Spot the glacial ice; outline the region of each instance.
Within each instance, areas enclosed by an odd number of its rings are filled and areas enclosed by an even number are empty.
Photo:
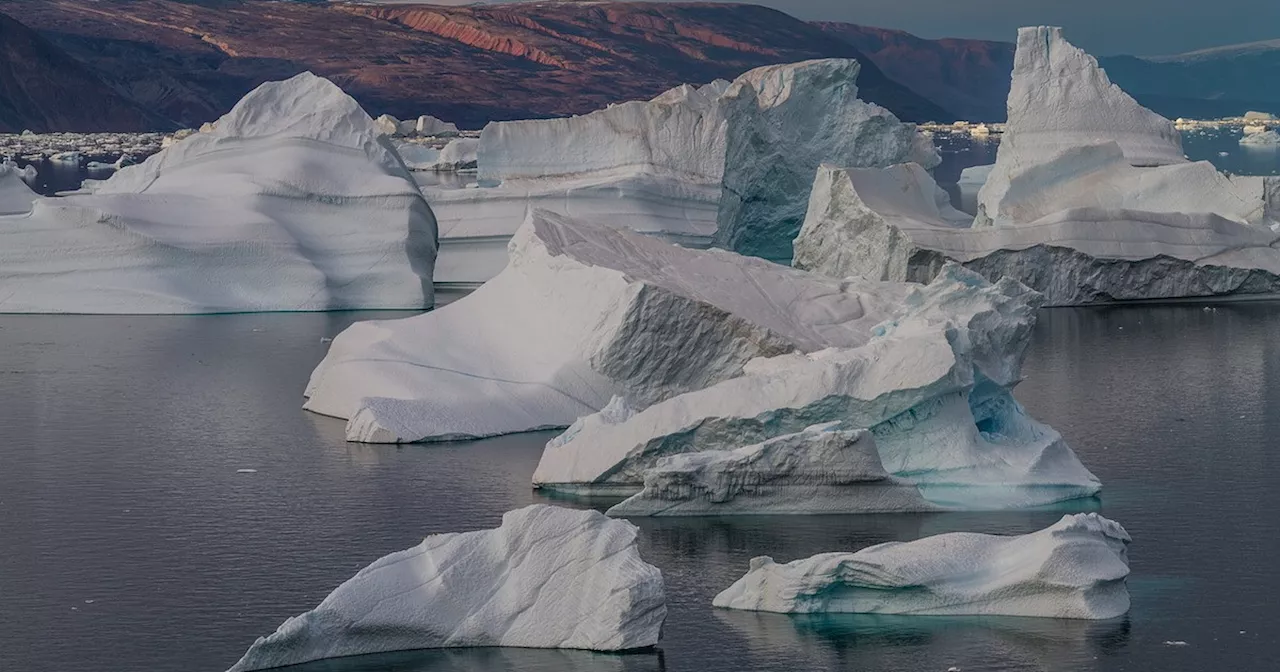
[[[1012,277],[1045,294],[1048,305],[1072,305],[1102,301],[1280,292],[1280,238],[1272,230],[1280,225],[1280,177],[1225,176],[1208,163],[1183,160],[1172,125],[1143,108],[1110,83],[1091,57],[1065,42],[1056,28],[1021,29],[1010,107],[1011,119],[990,175],[979,193],[978,214],[972,225],[938,198],[937,186],[922,168],[908,164],[879,169],[823,167],[817,175],[804,225],[795,244],[797,267],[838,277],[929,282],[947,260],[956,260],[990,278]]]
[[[436,248],[436,224],[430,209],[402,162],[355,101],[330,82],[306,72],[287,81],[264,84],[247,95],[208,133],[193,134],[140,164],[124,168],[86,193],[62,198],[36,200],[30,214],[0,217],[0,309],[6,312],[179,313],[429,307],[433,303],[432,272]]]
[[[996,203],[1002,198],[1014,173],[1025,166],[1034,165],[1044,158],[1073,148],[1111,142],[1119,144],[1126,161],[1135,166],[1159,166],[1186,162],[1180,136],[1172,122],[1143,107],[1110,80],[1094,58],[1065,40],[1060,27],[1021,27],[1018,34],[1011,88],[1008,98],[1008,122],[998,150],[996,165],[980,194],[977,227],[1000,219]]]
[[[15,164],[5,162],[0,164],[0,215],[7,215],[24,214],[30,212],[34,201],[38,199],[38,195],[29,188],[23,178],[25,174],[23,170],[17,168]]]
[[[856,60],[826,59],[754,69],[736,80],[723,97],[726,133],[722,199],[719,207],[714,245],[745,254],[789,264],[792,258],[791,244],[803,221],[815,172],[823,161],[846,166],[886,166],[912,160],[932,169],[941,160],[931,141],[912,124],[900,122],[890,111],[858,99],[856,81],[861,67]]]
[[[736,513],[791,514],[927,511],[939,508],[926,502],[912,482],[891,477],[883,468],[873,434],[866,429],[842,430],[837,421],[736,449],[677,454],[659,459],[654,467],[644,472],[644,490],[609,510],[611,516],[717,515],[730,508]]]
[[[433,116],[427,115],[421,115],[415,122],[414,129],[417,135],[438,137],[458,134],[460,129],[454,124],[449,122],[445,122]]]
[[[406,319],[357,323],[337,337],[308,384],[306,409],[348,420],[347,439],[366,442],[407,442],[472,438],[568,426],[581,416],[600,410],[617,394],[639,407],[737,376],[752,358],[860,345],[871,339],[870,328],[889,315],[910,289],[905,284],[848,283],[717,250],[689,250],[622,229],[572,219],[545,211],[534,211],[511,241],[509,267],[473,293],[434,312]]]
[[[931,615],[991,615],[1101,620],[1121,616],[1129,610],[1130,600],[1125,580],[1129,573],[1127,546],[1132,540],[1120,524],[1091,513],[1068,515],[1049,528],[1017,537],[969,533],[942,534],[914,541],[879,544],[854,553],[826,553],[780,565],[765,555],[751,560],[748,573],[714,599],[713,605],[722,608],[795,614],[856,613]]]
[[[229,672],[247,672],[331,658],[427,648],[494,647],[552,648],[621,651],[652,647],[657,643],[666,614],[664,583],[659,569],[642,561],[637,548],[637,529],[628,522],[610,519],[597,512],[535,505],[506,513],[499,528],[471,532],[432,535],[413,548],[378,559],[328,595],[315,609],[285,621],[276,632],[255,642]]]
[[[1248,147],[1258,147],[1271,148],[1280,147],[1280,132],[1273,130],[1268,130],[1260,133],[1244,135],[1238,144]]]
[[[974,166],[963,169],[957,184],[960,194],[960,204],[959,209],[969,215],[975,215],[977,211],[977,201],[979,192],[988,179],[994,167],[994,163],[980,166]]]
[[[719,501],[715,481],[735,481],[740,460],[728,454],[714,460],[704,455],[661,462],[675,455],[737,450],[748,444],[766,444],[778,452],[805,440],[804,428],[836,421],[846,430],[868,429],[883,468],[891,476],[914,485],[928,505],[917,508],[992,509],[1032,506],[1092,496],[1100,485],[1055,431],[1031,418],[1011,396],[1041,297],[1010,278],[993,284],[952,263],[930,285],[913,289],[890,319],[875,327],[865,345],[755,359],[746,365],[743,375],[662,401],[637,412],[619,412],[617,405],[582,419],[548,444],[532,480],[536,487],[572,494],[639,495],[616,509],[649,515],[704,510],[727,514],[841,508],[839,497],[870,500],[861,483],[826,490],[828,501],[794,506],[790,489],[778,487]],[[742,478],[781,478],[781,486],[800,484],[782,472]],[[802,436],[775,445],[765,442],[800,432]]]

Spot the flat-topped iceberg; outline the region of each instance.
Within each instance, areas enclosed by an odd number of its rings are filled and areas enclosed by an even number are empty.
[[[1102,620],[1117,617],[1129,611],[1130,601],[1125,580],[1129,573],[1127,546],[1132,539],[1119,524],[1093,513],[1068,515],[1049,528],[1019,537],[968,533],[943,534],[909,542],[892,542],[869,547],[855,553],[827,553],[781,565],[764,556],[752,559],[748,573],[714,599],[714,607],[795,614],[856,613],[931,615],[992,615]]]
[[[402,320],[358,323],[339,336],[309,382],[307,410],[348,419],[347,439],[368,442],[405,442],[462,439],[565,426],[604,407],[617,394],[639,407],[741,375],[745,364],[756,357],[861,345],[871,338],[870,328],[884,319],[910,290],[905,284],[849,283],[722,251],[685,249],[626,230],[535,210],[511,242],[509,267],[474,293],[431,313]]]
[[[1248,147],[1280,148],[1280,132],[1269,130],[1259,133],[1244,135],[1238,144]]]
[[[637,529],[629,523],[608,518],[597,512],[536,505],[505,513],[500,528],[430,536],[413,548],[380,558],[329,594],[315,609],[285,621],[275,633],[258,639],[229,672],[246,672],[346,656],[430,648],[485,647],[551,648],[620,651],[648,648],[657,644],[666,614],[664,586],[660,570],[642,560],[637,547]]]
[[[1041,297],[1009,278],[993,285],[954,264],[947,266],[932,284],[912,290],[894,316],[874,329],[866,345],[756,359],[745,366],[743,375],[657,403],[638,412],[612,407],[580,419],[565,433],[549,442],[532,480],[536,487],[572,494],[639,495],[617,509],[646,514],[714,509],[716,513],[795,511],[786,488],[761,488],[761,497],[722,497],[705,484],[721,478],[733,481],[742,461],[730,455],[708,457],[707,452],[742,449],[741,458],[762,449],[741,447],[761,443],[769,453],[797,446],[793,454],[805,456],[810,437],[802,434],[779,444],[766,443],[820,423],[839,422],[842,429],[869,429],[868,443],[851,448],[867,459],[871,437],[883,471],[914,486],[931,509],[993,509],[1032,506],[1091,496],[1101,487],[1055,431],[1029,417],[1011,395]],[[856,502],[864,483],[853,482],[825,491],[833,503],[804,503],[804,510],[840,509],[839,496]],[[785,460],[755,462],[780,469],[757,480],[780,477],[779,485],[788,485]],[[683,460],[661,460],[689,453],[703,454]],[[867,477],[879,475],[864,461]],[[804,479],[822,481],[811,471]]]
[[[93,193],[36,200],[30,214],[0,217],[0,290],[4,312],[149,313],[191,313],[431,307],[433,300],[431,278],[436,249],[436,225],[432,212],[403,163],[356,102],[328,81],[305,72],[287,81],[263,84],[245,97],[208,132],[191,135],[139,165],[128,167],[93,187]]]
[[[804,219],[814,173],[821,163],[828,162],[846,166],[886,166],[912,160],[932,169],[941,160],[930,139],[918,132],[914,124],[902,123],[890,111],[859,99],[856,81],[861,68],[857,60],[825,59],[755,69],[738,78],[724,95],[723,110],[727,134],[723,181],[724,195],[719,207],[715,245],[746,254],[789,264],[792,257],[791,244]]]
[[[927,511],[940,508],[926,502],[912,482],[891,477],[883,468],[873,434],[866,430],[841,430],[838,423],[829,423],[741,448],[681,454],[660,458],[654,467],[644,473],[644,490],[609,510],[611,516],[662,516],[719,514],[730,509],[737,513],[792,514]]]

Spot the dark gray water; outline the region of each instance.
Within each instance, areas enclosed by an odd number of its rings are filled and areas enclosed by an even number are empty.
[[[0,670],[7,672],[220,672],[285,618],[310,608],[366,563],[433,533],[491,527],[504,511],[540,500],[527,485],[548,433],[453,445],[394,447],[345,444],[342,422],[303,413],[299,393],[330,337],[364,313],[182,317],[0,316],[0,624]],[[743,670],[1114,670],[1273,670],[1280,622],[1277,514],[1280,504],[1280,303],[1238,303],[1207,310],[1197,305],[1053,310],[1043,314],[1019,396],[1033,412],[1060,430],[1105,484],[1099,510],[1125,524],[1133,536],[1132,612],[1126,619],[1098,623],[1027,619],[886,618],[846,617],[803,619],[713,611],[710,599],[744,572],[750,557],[766,553],[780,560],[957,530],[1023,533],[1051,524],[1062,511],[960,514],[642,521],[642,554],[664,571],[671,608],[660,653],[619,657],[581,653],[502,650],[430,652],[312,666],[310,672],[561,670],[735,672]]]

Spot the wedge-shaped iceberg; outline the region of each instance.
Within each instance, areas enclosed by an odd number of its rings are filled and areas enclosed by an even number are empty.
[[[328,595],[315,609],[285,621],[275,633],[257,640],[229,672],[247,672],[330,658],[427,648],[494,647],[552,648],[619,651],[648,648],[658,643],[666,611],[662,572],[641,560],[637,546],[637,528],[624,521],[610,519],[598,512],[534,505],[504,514],[502,525],[495,529],[430,536],[413,548],[386,556],[365,568]]]
[[[358,323],[340,335],[310,380],[306,409],[348,420],[347,439],[368,442],[406,442],[471,438],[567,426],[581,416],[600,410],[617,394],[637,408],[740,375],[745,364],[756,357],[860,345],[870,340],[870,328],[887,317],[910,289],[902,284],[841,281],[718,250],[701,251],[682,248],[629,231],[536,210],[510,243],[510,264],[500,275],[466,297],[434,312],[402,320]]]
[[[717,217],[716,246],[785,263],[792,261],[792,243],[804,219],[814,172],[823,161],[845,166],[885,166],[913,160],[931,168],[941,161],[931,140],[919,133],[914,124],[902,123],[888,110],[858,99],[856,81],[861,67],[856,60],[826,59],[759,68],[739,77],[723,97],[727,136],[723,181],[724,192]]]
[[[1041,26],[1019,29],[1008,106],[1008,122],[997,153],[996,165],[979,195],[978,226],[1001,220],[997,204],[1009,186],[1009,181],[1020,168],[1038,163],[1044,158],[1072,148],[1116,141],[1127,162],[1135,166],[1158,166],[1185,162],[1180,135],[1172,122],[1143,107],[1110,80],[1094,58],[1065,40],[1061,28]]]
[[[644,490],[608,511],[611,516],[660,516],[718,514],[730,508],[736,513],[792,514],[924,511],[939,508],[926,502],[912,482],[891,477],[883,468],[873,434],[866,430],[840,430],[837,422],[736,449],[689,453],[660,458],[654,468],[644,473]]]
[[[15,164],[7,162],[0,162],[0,215],[24,214],[30,212],[35,201],[39,198],[37,194],[29,188],[24,179],[25,172],[17,168]]]
[[[873,546],[854,553],[827,553],[782,565],[765,556],[752,559],[748,573],[714,599],[714,607],[795,614],[832,613],[863,613],[933,615],[993,615],[1101,620],[1117,617],[1129,611],[1130,601],[1125,580],[1129,573],[1127,546],[1132,540],[1121,525],[1096,514],[1065,515],[1057,524],[1038,532],[1013,537],[971,533],[949,533],[910,542],[893,542]]]
[[[889,475],[913,483],[930,508],[991,509],[1039,505],[1094,495],[1101,487],[1055,431],[1029,417],[1011,396],[1041,296],[1010,279],[991,285],[976,274],[952,264],[930,285],[913,290],[892,319],[874,328],[872,340],[863,346],[758,359],[748,363],[741,376],[660,402],[636,413],[611,407],[582,419],[548,444],[532,480],[537,487],[573,494],[631,495],[646,488],[650,492],[624,504],[618,511],[656,512],[700,507],[723,513],[776,511],[785,514],[792,505],[781,488],[774,504],[741,496],[718,504],[713,488],[665,487],[662,480],[680,481],[682,469],[703,484],[718,478],[721,470],[730,481],[739,461],[728,454],[717,460],[704,456],[659,464],[663,458],[691,453],[732,450],[796,433],[818,423],[840,422],[845,429],[869,429],[881,465]],[[807,441],[803,435],[781,444],[768,444],[775,450]],[[775,475],[786,485],[786,460],[776,460],[782,469]],[[844,496],[858,497],[856,482]],[[665,499],[662,504],[639,499]]]
[[[124,168],[86,194],[36,200],[30,214],[0,217],[0,309],[5,312],[188,313],[430,307],[434,301],[431,280],[436,248],[436,223],[429,207],[399,157],[356,103],[331,82],[305,72],[287,81],[264,84],[247,95],[207,133],[194,134],[136,166]]]

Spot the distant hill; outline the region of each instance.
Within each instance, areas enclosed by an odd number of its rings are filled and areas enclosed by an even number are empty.
[[[491,120],[569,115],[588,112],[618,101],[651,97],[673,86],[734,77],[757,66],[826,57],[859,58],[864,67],[858,84],[864,98],[881,104],[908,121],[950,121],[959,115],[889,78],[854,45],[784,13],[757,6],[730,3],[546,2],[461,7],[278,2],[257,0],[0,0],[0,10],[16,15],[141,105],[188,126],[218,117],[256,84],[310,70],[333,79],[372,112],[407,117],[428,113],[476,129]]]
[[[127,131],[171,128],[171,122],[148,112],[107,85],[90,69],[35,32],[7,15],[0,14],[0,132],[15,133],[27,130],[42,132],[53,130],[98,131]]]
[[[870,58],[887,75],[928,99],[970,121],[1003,121],[1006,116],[1006,105],[1015,48],[1013,43],[959,39],[927,40],[902,31],[869,27],[846,23],[819,22],[814,24],[827,33],[845,40]]]

